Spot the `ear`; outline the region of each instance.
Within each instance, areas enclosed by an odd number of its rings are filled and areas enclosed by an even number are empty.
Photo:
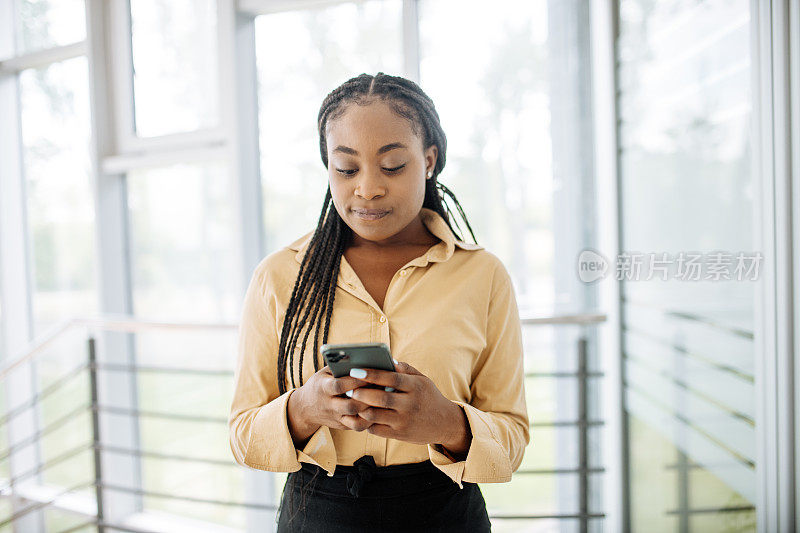
[[[438,149],[437,145],[433,144],[426,150],[425,154],[425,158],[426,168],[425,175],[426,179],[432,179],[427,176],[427,172],[432,172],[436,165],[438,157]]]

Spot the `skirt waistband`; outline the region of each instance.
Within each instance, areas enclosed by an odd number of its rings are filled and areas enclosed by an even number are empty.
[[[405,490],[412,490],[416,487],[429,487],[434,485],[445,484],[451,479],[428,460],[417,463],[390,465],[377,467],[372,456],[364,455],[351,466],[337,465],[333,476],[328,476],[327,472],[319,466],[301,461],[301,474],[310,475],[323,487],[340,492],[348,493],[354,497],[359,497],[363,492],[364,485],[370,485],[381,493],[393,493]],[[379,483],[383,480],[388,480],[397,478],[408,478],[400,483]]]
[[[402,477],[410,475],[440,471],[428,460],[423,462],[391,465],[383,466],[376,466],[372,456],[365,455],[358,459],[352,466],[348,465],[336,465],[333,477],[344,477],[352,473],[370,471],[373,478],[377,478],[384,479]],[[301,462],[301,466],[304,471],[312,474],[320,471],[327,476],[327,472],[320,467],[314,464],[306,462]]]

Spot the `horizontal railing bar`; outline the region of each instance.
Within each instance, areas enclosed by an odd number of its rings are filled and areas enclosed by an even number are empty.
[[[120,525],[115,523],[103,521],[97,521],[93,523],[96,523],[99,527],[103,527],[107,530],[113,530],[126,532],[131,533],[154,533],[153,530],[137,528],[132,526],[124,525]]]
[[[585,421],[581,420],[576,420],[572,421],[562,421],[540,422],[534,422],[529,425],[529,427],[550,427],[593,426],[601,426],[606,423],[602,420],[589,420]]]
[[[687,460],[685,464],[683,463],[671,463],[663,466],[664,470],[683,469],[701,469],[722,468],[730,467],[730,463],[699,463],[689,460]]]
[[[645,368],[650,372],[660,376],[670,382],[708,403],[712,404],[722,411],[734,418],[740,420],[755,428],[755,420],[748,415],[732,409],[725,404],[701,391],[689,385],[671,373],[667,371],[655,368],[645,360],[637,356],[632,356],[624,350],[622,354],[623,359],[631,360]]]
[[[160,373],[173,373],[194,375],[231,376],[234,374],[233,370],[219,369],[198,369],[182,367],[165,367],[155,366],[133,365],[102,363],[96,363],[95,368],[99,370],[114,371],[139,372]]]
[[[669,309],[657,304],[627,297],[622,297],[622,303],[628,305],[652,308],[666,315],[688,321],[700,323],[724,332],[742,337],[750,340],[754,340],[754,332],[743,329],[739,327],[720,323],[709,318],[697,314],[693,314],[683,310],[679,310]]]
[[[723,507],[719,507],[699,508],[679,510],[669,510],[665,511],[665,514],[672,515],[687,515],[696,514],[719,513],[736,512],[751,511],[755,511],[755,507],[751,505],[741,505],[743,506]]]
[[[84,489],[95,485],[95,481],[89,481],[74,486],[59,493],[53,498],[44,502],[38,502],[25,508],[18,512],[13,514],[6,520],[0,523],[0,528],[1,528],[15,521],[33,511],[53,504],[59,498],[69,493]],[[11,495],[21,499],[29,499],[24,496],[12,494]]]
[[[512,475],[522,474],[531,475],[554,474],[592,473],[605,473],[605,467],[591,467],[586,469],[578,468],[543,469],[524,469],[518,470]]]
[[[731,449],[727,444],[710,434],[701,427],[669,407],[649,393],[644,391],[642,388],[631,384],[627,381],[623,380],[623,386],[645,397],[665,413],[669,415],[690,427],[718,446],[732,457],[743,465],[751,469],[755,469],[755,463],[735,450]]]
[[[22,404],[7,412],[4,416],[0,418],[0,427],[4,426],[6,423],[20,414],[33,407],[38,403],[48,397],[61,387],[62,385],[81,373],[85,369],[89,366],[86,362],[81,364],[69,372],[64,376],[41,391]]]
[[[73,531],[77,531],[84,528],[88,526],[97,526],[97,520],[93,519],[77,525],[69,527],[69,528],[58,531],[57,533],[72,533]]]
[[[75,415],[83,411],[87,411],[91,408],[91,404],[84,404],[70,412],[26,438],[8,447],[0,456],[0,461],[4,460],[14,453],[17,449],[31,444],[58,428],[73,420]]]
[[[272,511],[277,511],[277,507],[273,505],[254,504],[174,495],[157,492],[105,484],[99,484],[100,488],[112,491],[129,493],[138,495],[216,505],[230,506]],[[503,520],[540,519],[596,519],[605,517],[605,513],[590,513],[586,514],[578,513],[573,514],[527,515],[490,514],[490,518]],[[0,523],[0,527],[4,526],[32,511],[52,504],[60,497],[70,492],[93,486],[95,482],[85,482],[60,492],[55,498],[45,502],[39,502],[16,513],[4,522]],[[107,527],[124,531],[139,532],[144,530],[107,522],[90,521],[89,523],[98,523]]]
[[[100,488],[113,491],[152,497],[177,500],[198,503],[204,503],[208,504],[249,508],[252,509],[277,511],[276,505],[268,505],[245,503],[184,496],[178,496],[169,494],[118,486],[101,483]]]
[[[94,328],[102,330],[135,333],[157,330],[227,330],[234,331],[238,330],[238,323],[220,323],[180,322],[174,321],[168,322],[133,318],[129,315],[106,314],[93,317],[77,317],[64,320],[52,326],[44,333],[38,336],[14,356],[9,357],[8,361],[0,371],[0,381],[4,380],[8,373],[45,349],[67,331],[80,327]]]
[[[670,341],[659,337],[640,328],[627,325],[622,325],[622,331],[626,333],[631,333],[642,336],[653,342],[684,355],[685,357],[699,361],[718,370],[733,374],[744,380],[754,383],[754,376],[729,365],[722,364],[683,347],[672,344]]]
[[[142,457],[171,460],[190,462],[195,462],[220,466],[227,466],[238,467],[239,465],[232,459],[227,461],[225,460],[193,457],[181,456],[150,451],[136,450],[110,446],[92,446],[102,451],[113,453]]]
[[[489,519],[529,520],[527,519],[594,519],[605,518],[605,513],[596,513],[582,514],[578,513],[576,514],[562,514],[540,515],[503,515],[489,514]]]
[[[33,468],[15,477],[9,478],[9,484],[3,487],[0,487],[0,492],[4,491],[7,489],[13,489],[13,485],[28,478],[46,470],[77,455],[82,452],[93,448],[92,444],[90,443],[75,447],[49,460],[39,464]]]
[[[530,316],[521,317],[520,321],[522,325],[559,325],[566,324],[585,325],[602,323],[607,320],[607,315],[600,313],[583,313],[579,314],[566,314],[540,317]]]
[[[594,371],[583,374],[576,372],[526,372],[524,377],[574,377],[576,378],[584,376],[588,378],[600,378],[604,377],[604,372],[599,372]]]
[[[212,417],[197,415],[186,415],[174,413],[167,413],[152,411],[147,411],[108,406],[99,406],[98,411],[114,414],[132,416],[140,418],[159,418],[173,420],[180,420],[190,422],[203,422],[222,423],[227,424],[227,418],[221,417]]]
[[[240,324],[232,322],[196,322],[160,321],[137,318],[122,314],[104,314],[91,317],[77,317],[61,321],[36,338],[15,355],[8,358],[7,362],[0,370],[0,381],[4,380],[8,373],[42,351],[68,330],[78,327],[94,328],[102,330],[135,333],[157,330],[220,330],[237,331]],[[606,321],[607,315],[598,313],[584,313],[547,316],[527,316],[520,319],[523,325],[597,324]]]

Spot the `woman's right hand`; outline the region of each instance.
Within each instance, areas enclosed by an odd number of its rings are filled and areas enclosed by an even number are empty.
[[[291,434],[299,441],[305,441],[322,425],[335,429],[349,429],[361,432],[371,426],[371,422],[359,417],[358,413],[370,407],[369,405],[342,395],[348,391],[365,385],[364,381],[348,376],[335,378],[327,365],[314,374],[300,387],[295,390],[289,398],[288,415]]]

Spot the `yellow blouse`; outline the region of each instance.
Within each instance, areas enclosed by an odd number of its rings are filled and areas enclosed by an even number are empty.
[[[431,379],[443,395],[465,410],[473,438],[464,461],[450,460],[439,445],[421,445],[373,435],[365,431],[341,430],[322,426],[312,435],[302,450],[296,449],[288,429],[286,406],[294,388],[279,396],[277,377],[277,355],[282,324],[301,261],[313,232],[264,258],[255,269],[244,299],[238,339],[238,357],[234,380],[235,388],[229,417],[230,445],[237,463],[261,470],[289,472],[301,469],[300,461],[316,464],[332,475],[337,464],[350,466],[363,455],[372,455],[377,466],[421,462],[428,459],[455,482],[507,482],[520,464],[530,437],[525,398],[521,326],[511,278],[500,259],[480,246],[456,240],[443,218],[433,210],[422,208],[422,223],[441,241],[396,272],[389,285],[382,311],[343,256],[341,262],[327,343],[382,342],[388,345],[395,360],[407,362]],[[313,374],[313,331],[303,358],[303,383]],[[299,383],[299,354],[295,354],[295,381]]]

